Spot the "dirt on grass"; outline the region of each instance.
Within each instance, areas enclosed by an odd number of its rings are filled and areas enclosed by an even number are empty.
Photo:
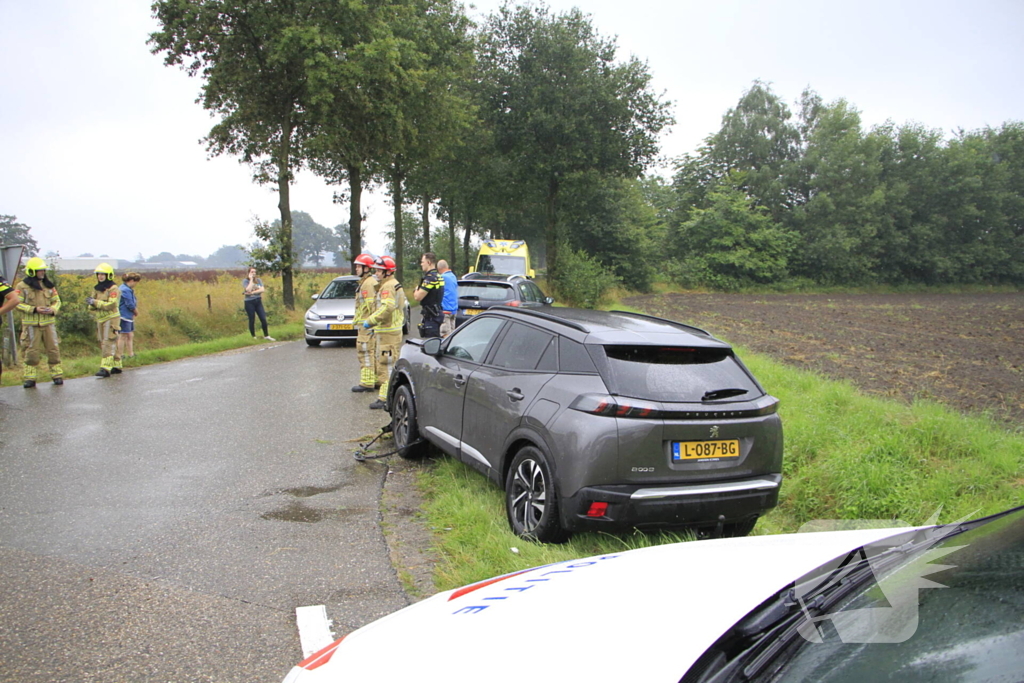
[[[1024,430],[1024,292],[1011,293],[953,294],[761,294],[755,295],[687,293],[638,296],[624,299],[626,305],[651,314],[695,325],[732,344],[797,367],[850,382],[867,393],[907,401],[919,398],[940,402],[964,413],[988,413],[1012,430]]]

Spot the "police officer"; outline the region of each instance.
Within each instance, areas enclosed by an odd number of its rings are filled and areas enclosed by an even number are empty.
[[[108,263],[101,263],[94,271],[97,280],[93,295],[85,299],[97,323],[97,335],[101,351],[101,368],[95,373],[96,377],[105,378],[122,372],[122,361],[117,346],[117,338],[120,327],[119,288],[115,286],[113,269]]]
[[[359,384],[352,387],[352,392],[372,392],[376,388],[377,366],[377,352],[373,332],[361,325],[374,311],[379,282],[371,273],[375,258],[363,252],[354,259],[353,273],[361,278],[359,282],[355,300],[355,311],[353,323],[357,331],[356,347],[360,365],[360,373]]]
[[[372,329],[376,342],[378,369],[377,378],[380,384],[378,399],[369,405],[369,409],[383,409],[386,404],[390,375],[398,356],[402,342],[402,330],[404,322],[405,295],[394,274],[396,267],[395,261],[390,256],[384,256],[377,259],[373,266],[374,277],[378,279],[380,284],[377,292],[374,311],[362,324],[363,329]]]
[[[420,307],[422,320],[419,326],[421,337],[426,338],[441,336],[440,327],[443,320],[443,313],[442,304],[445,288],[444,280],[438,272],[436,265],[437,261],[436,255],[432,252],[427,252],[421,255],[420,264],[424,274],[418,287],[414,292],[414,298],[420,303]]]
[[[21,352],[24,359],[23,384],[25,388],[35,387],[41,355],[39,345],[45,348],[52,380],[55,385],[63,385],[63,371],[60,363],[59,342],[55,326],[56,316],[60,310],[61,302],[55,285],[47,276],[47,265],[40,257],[33,257],[25,264],[25,278],[16,285],[15,290],[19,298],[17,308],[22,314]]]

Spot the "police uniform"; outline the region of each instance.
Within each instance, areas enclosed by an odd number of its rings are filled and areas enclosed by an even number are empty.
[[[381,281],[376,297],[376,308],[366,321],[370,323],[376,340],[377,360],[377,379],[380,384],[378,399],[382,402],[386,402],[390,374],[398,357],[402,343],[402,330],[404,322],[404,312],[406,298],[401,286],[393,274],[389,274]]]
[[[442,303],[445,287],[443,278],[436,269],[432,269],[424,274],[418,288],[427,291],[426,296],[420,301],[421,321],[419,326],[421,338],[440,337],[440,327],[443,320]]]
[[[117,349],[117,335],[120,329],[119,288],[109,279],[95,286],[90,307],[97,326],[97,336],[101,350],[101,369],[99,375],[104,376],[108,374],[121,372],[122,360]]]
[[[372,391],[376,386],[376,379],[378,374],[376,345],[373,331],[363,328],[362,323],[376,310],[376,299],[379,286],[377,281],[367,270],[367,274],[360,280],[355,302],[355,312],[353,322],[357,332],[356,347],[360,365],[360,377],[359,386]]]
[[[20,300],[17,308],[22,314],[21,351],[24,360],[23,377],[27,386],[33,386],[38,376],[38,366],[41,359],[40,344],[45,348],[51,377],[55,382],[63,379],[63,371],[60,363],[59,342],[55,324],[56,316],[60,309],[61,301],[56,287],[45,286],[48,280],[41,281],[35,276],[25,278],[15,286]],[[38,313],[38,309],[50,308],[53,314]]]

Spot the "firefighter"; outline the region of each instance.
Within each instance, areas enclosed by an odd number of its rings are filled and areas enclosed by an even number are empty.
[[[117,338],[120,328],[119,289],[114,283],[114,269],[108,263],[101,263],[94,271],[97,282],[94,288],[94,294],[85,300],[93,314],[97,325],[97,335],[101,352],[101,367],[94,375],[100,378],[106,378],[122,372],[122,360],[117,347]]]
[[[372,331],[363,327],[363,323],[376,308],[375,303],[379,283],[372,273],[375,258],[364,252],[354,259],[353,271],[360,279],[355,299],[355,311],[353,323],[357,331],[356,347],[360,365],[360,373],[359,384],[352,387],[352,392],[373,392],[376,387],[377,369],[375,339]]]
[[[375,301],[375,309],[367,319],[363,321],[362,327],[368,330],[372,329],[376,342],[378,368],[377,375],[380,387],[377,400],[370,404],[369,409],[383,409],[386,405],[390,375],[398,356],[403,339],[402,332],[404,321],[405,295],[395,276],[396,263],[390,256],[383,256],[375,261],[373,268],[374,277],[380,282]]]
[[[35,387],[38,374],[38,366],[41,357],[40,344],[45,348],[52,381],[56,385],[63,385],[63,371],[60,363],[59,342],[55,324],[61,303],[56,287],[47,276],[47,266],[44,260],[34,256],[25,264],[25,278],[17,284],[15,290],[19,298],[17,308],[22,314],[21,350],[24,361],[23,384],[25,388]]]

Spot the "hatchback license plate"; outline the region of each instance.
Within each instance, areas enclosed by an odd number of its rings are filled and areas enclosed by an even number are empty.
[[[739,456],[739,440],[706,441],[672,442],[672,460],[675,462],[717,458],[734,458]]]
[[[476,315],[484,312],[483,311],[482,309],[465,309],[464,312],[467,315]]]
[[[330,324],[327,329],[334,330],[353,330],[353,324]]]

